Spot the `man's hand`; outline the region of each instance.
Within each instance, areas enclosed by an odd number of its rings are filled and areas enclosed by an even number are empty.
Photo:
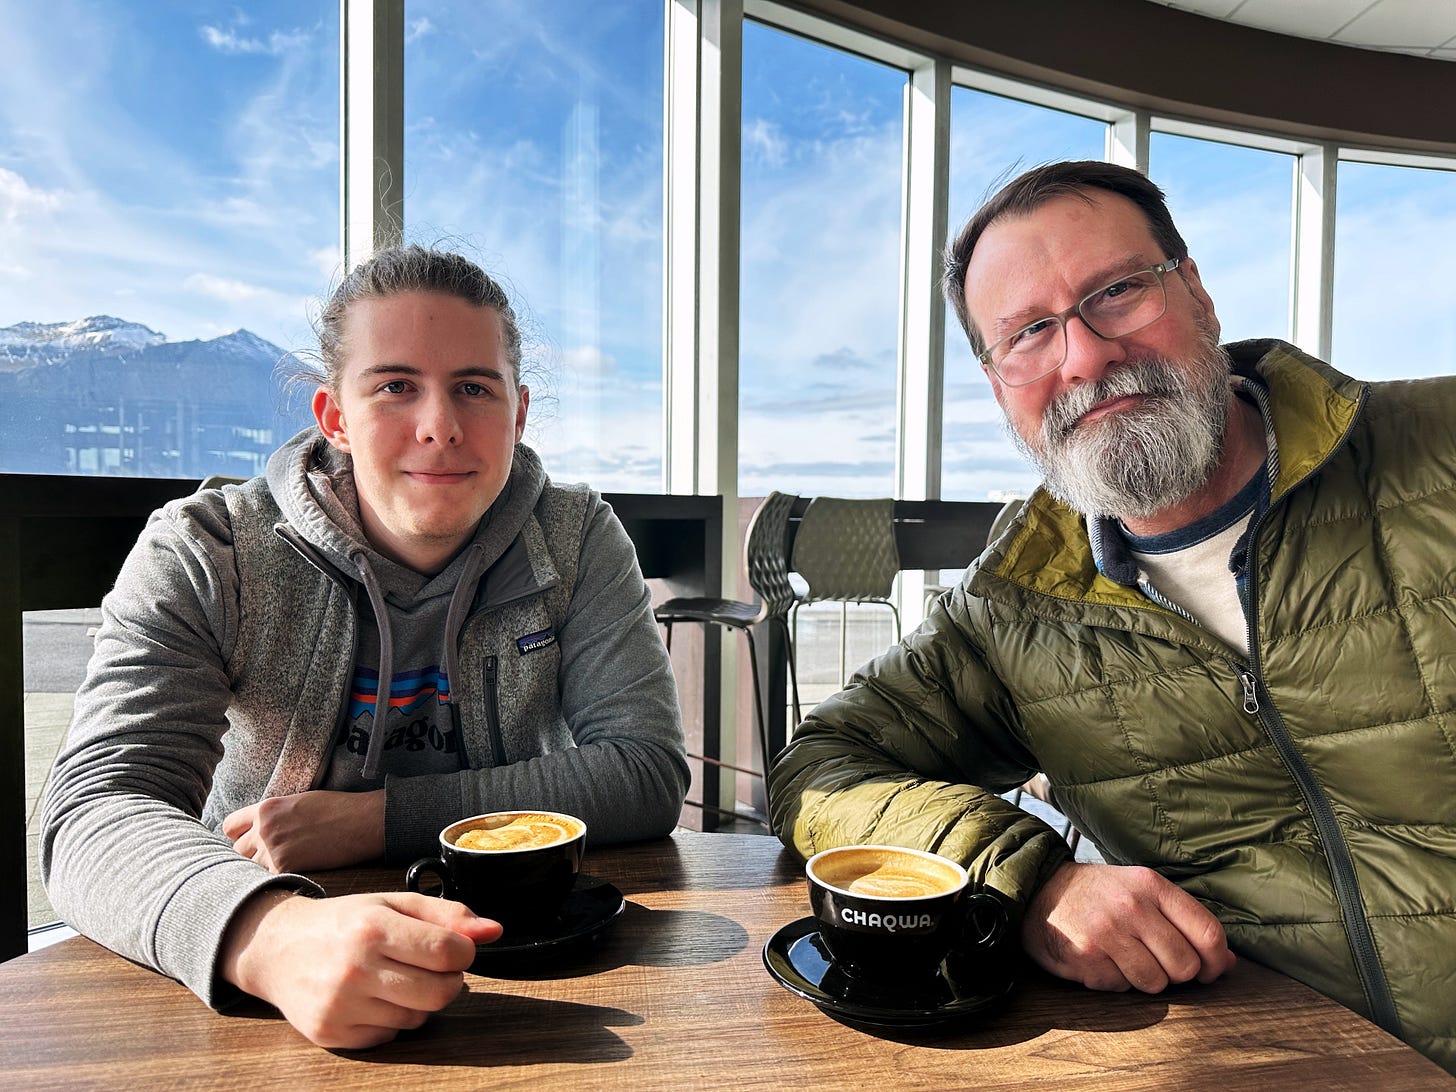
[[[1029,955],[1045,970],[1097,990],[1124,991],[1131,988],[1154,994],[1170,984],[1189,981],[1212,982],[1236,963],[1220,923],[1200,902],[1150,869],[1068,862],[1058,869],[1030,902],[1022,928],[1022,942]]]
[[[316,1044],[327,1048],[358,1049],[388,1042],[402,1029],[419,1027],[431,1013],[447,1005],[462,989],[463,973],[475,958],[475,943],[494,940],[502,933],[498,923],[476,916],[462,904],[413,893],[368,894],[316,899],[267,889],[243,904],[225,934],[218,964],[219,974],[245,991],[274,1004],[294,1027]]]
[[[384,826],[385,790],[358,793],[316,790],[292,795],[268,798],[227,815],[222,824],[223,834],[232,839],[238,852],[277,873],[339,868],[382,856],[385,850]]]

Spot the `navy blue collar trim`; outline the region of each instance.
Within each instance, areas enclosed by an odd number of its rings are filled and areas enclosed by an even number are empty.
[[[1218,509],[1187,526],[1162,533],[1146,536],[1135,535],[1118,521],[1117,529],[1130,550],[1144,554],[1166,554],[1189,548],[1220,534],[1236,524],[1245,521],[1253,511],[1267,507],[1269,496],[1269,481],[1265,465],[1261,466],[1233,497]]]

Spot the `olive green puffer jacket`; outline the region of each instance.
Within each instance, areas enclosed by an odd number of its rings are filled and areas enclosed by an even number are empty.
[[[1069,854],[1052,830],[995,796],[1043,770],[1061,807],[1113,863],[1149,865],[1200,899],[1222,922],[1234,949],[1300,979],[1388,1028],[1456,1072],[1456,379],[1361,384],[1277,341],[1231,345],[1237,371],[1257,374],[1269,388],[1280,466],[1269,509],[1257,522],[1250,558],[1248,658],[1203,629],[1096,571],[1083,519],[1039,491],[958,588],[942,596],[920,630],[858,672],[847,689],[816,707],[771,772],[775,831],[800,854],[848,842],[891,842],[933,849],[966,863],[976,875],[1021,905]]]

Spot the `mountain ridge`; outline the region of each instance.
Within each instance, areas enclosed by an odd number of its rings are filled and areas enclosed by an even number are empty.
[[[226,473],[248,476],[260,472],[269,451],[312,420],[306,406],[295,405],[285,379],[305,369],[293,355],[244,328],[209,339],[171,341],[153,328],[109,315],[95,315],[63,323],[20,322],[0,329],[0,468],[10,472],[59,473],[109,473],[174,476]]]

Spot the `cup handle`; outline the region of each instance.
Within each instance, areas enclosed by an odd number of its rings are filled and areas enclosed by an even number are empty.
[[[1008,924],[1008,916],[1005,907],[997,897],[986,892],[975,892],[967,897],[964,903],[961,933],[957,949],[964,952],[994,949],[1004,937]]]
[[[440,882],[442,889],[440,897],[447,899],[455,899],[454,888],[445,862],[438,858],[425,858],[416,861],[408,868],[405,879],[405,886],[409,891],[424,894],[420,888],[420,877],[425,874],[431,874]]]

